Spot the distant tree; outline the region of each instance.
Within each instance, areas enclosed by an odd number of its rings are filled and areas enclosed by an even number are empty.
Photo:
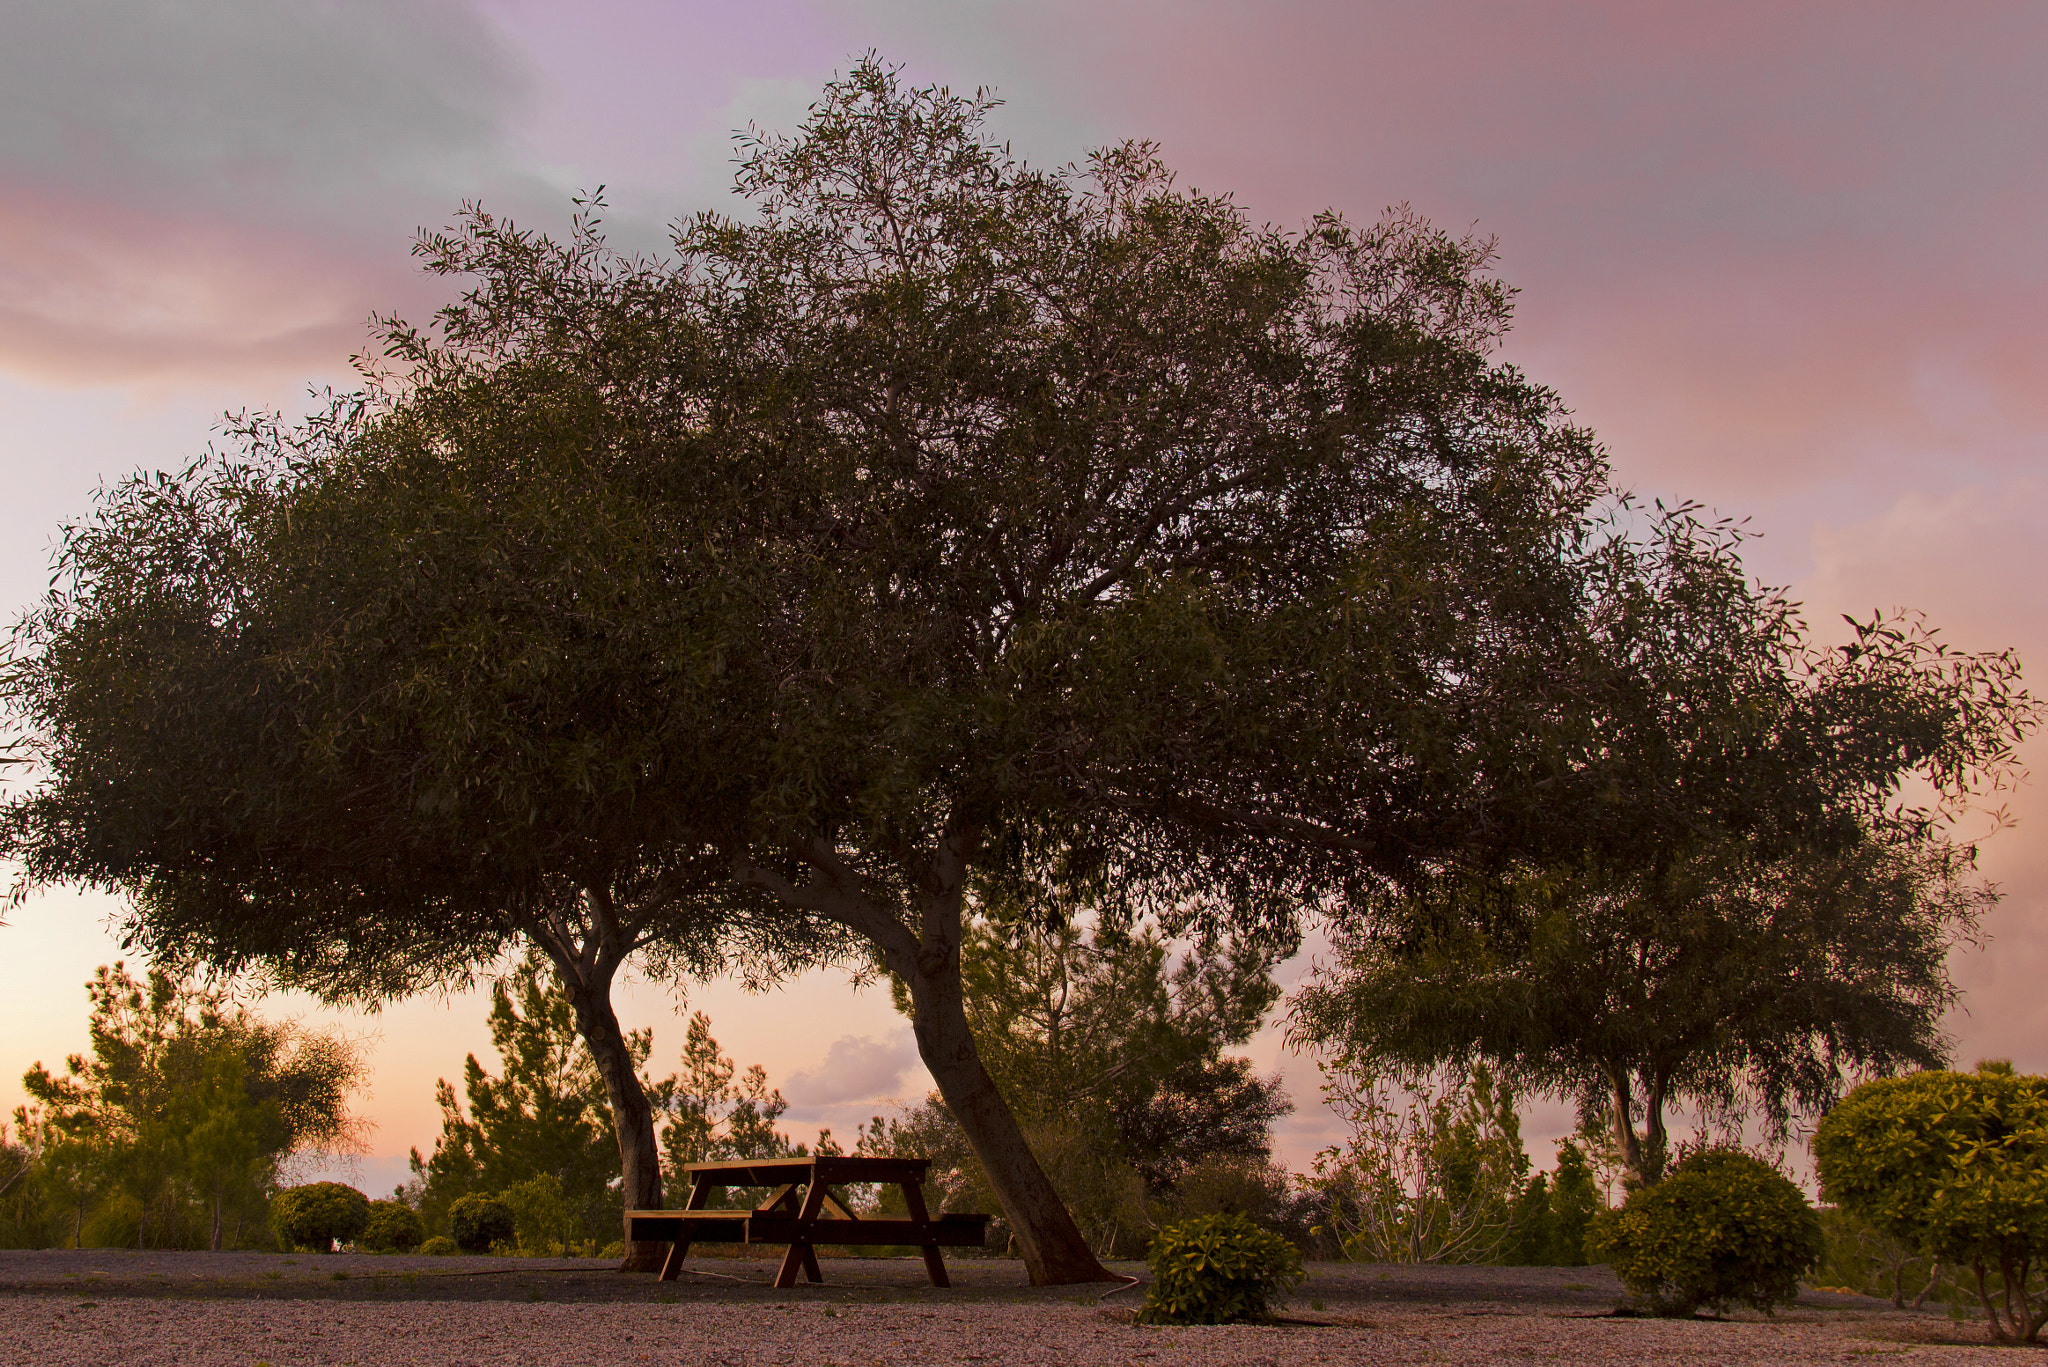
[[[1365,1261],[1412,1263],[1482,1263],[1500,1261],[1515,1237],[1517,1207],[1529,1165],[1511,1092],[1479,1064],[1464,1076],[1450,1069],[1443,1076],[1400,1079],[1360,1071],[1355,1064],[1339,1059],[1326,1068],[1325,1098],[1350,1132],[1346,1140],[1316,1155],[1313,1182],[1321,1194],[1325,1228],[1348,1257]]]
[[[541,1176],[551,1177],[586,1237],[597,1237],[613,1222],[620,1178],[619,1152],[612,1128],[606,1084],[578,1033],[573,1005],[545,962],[531,953],[509,976],[492,984],[489,1028],[501,1071],[494,1077],[470,1054],[463,1063],[467,1115],[453,1088],[444,1078],[435,1085],[443,1126],[430,1158],[411,1152],[412,1169],[422,1182],[422,1207],[437,1226],[454,1200],[472,1194],[497,1194]],[[637,1072],[643,1069],[651,1048],[651,1032],[639,1031],[624,1036]]]
[[[1946,1052],[1938,1021],[1955,999],[1945,955],[1995,897],[1974,874],[1975,846],[1952,839],[1946,819],[2018,774],[2014,748],[2039,720],[2011,654],[1960,654],[1910,617],[1858,623],[1855,643],[1835,651],[1812,646],[1792,606],[1747,584],[1731,542],[1696,537],[1683,512],[1642,543],[1618,545],[1593,618],[1588,677],[1605,677],[1596,728],[1608,741],[1589,763],[1619,815],[1589,823],[1588,839],[1569,860],[1483,867],[1424,896],[1391,896],[1336,932],[1336,954],[1292,1002],[1292,1035],[1380,1067],[1420,1069],[1481,1056],[1522,1091],[1568,1097],[1612,1125],[1630,1188],[1656,1180],[1666,1160],[1665,1110],[1681,1100],[1725,1115],[1759,1114],[1781,1134],[1793,1114],[1822,1112],[1852,1078],[1938,1064]],[[1898,797],[1913,782],[1932,789],[1940,805],[1923,811]]]
[[[657,1110],[665,1117],[661,1133],[672,1184],[685,1185],[683,1166],[690,1163],[749,1158],[771,1158],[806,1153],[806,1146],[793,1143],[774,1125],[788,1107],[780,1091],[769,1086],[765,1069],[757,1063],[741,1071],[712,1035],[710,1018],[701,1011],[691,1013],[679,1072],[656,1086]]]
[[[91,1053],[70,1055],[61,1075],[36,1063],[22,1079],[35,1107],[17,1112],[17,1123],[40,1134],[38,1162],[52,1193],[72,1215],[74,1241],[81,1239],[86,1210],[112,1188],[135,1201],[137,1246],[148,1247],[154,1220],[158,1244],[169,1243],[181,1201],[197,1199],[206,1211],[209,1245],[220,1248],[227,1211],[258,1214],[288,1154],[349,1148],[356,1126],[346,1104],[365,1072],[358,1053],[346,1040],[256,1018],[224,995],[155,969],[140,983],[119,963],[101,967],[89,984]]]

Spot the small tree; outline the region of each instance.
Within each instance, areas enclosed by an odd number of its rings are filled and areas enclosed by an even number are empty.
[[[1794,605],[1746,580],[1733,536],[1706,536],[1681,508],[1639,540],[1615,540],[1595,581],[1586,649],[1593,745],[1585,770],[1605,786],[1575,854],[1554,862],[1472,860],[1464,877],[1419,896],[1389,896],[1338,930],[1336,956],[1293,1000],[1293,1037],[1392,1069],[1421,1069],[1481,1056],[1523,1091],[1569,1098],[1611,1125],[1630,1189],[1657,1179],[1666,1160],[1666,1111],[1682,1100],[1723,1116],[1756,1112],[1781,1136],[1795,1114],[1819,1114],[1856,1078],[1942,1062],[1941,1015],[1956,999],[1945,958],[1996,897],[1975,871],[1976,848],[1949,838],[1949,822],[1978,796],[2016,779],[2016,746],[2039,721],[2012,653],[1959,653],[1912,615],[1855,623],[1856,641],[1835,650],[1813,645]],[[1918,780],[1935,792],[1932,809],[1909,806],[1900,790]]]
[[[1608,1264],[1636,1299],[1660,1315],[1689,1316],[1703,1305],[1721,1311],[1734,1301],[1768,1313],[1797,1299],[1799,1280],[1820,1264],[1825,1248],[1820,1222],[1804,1194],[1780,1172],[1745,1152],[1712,1148],[1688,1156],[1667,1180],[1636,1190],[1621,1209],[1601,1212],[1588,1234],[1588,1254]]]
[[[364,1231],[370,1221],[371,1207],[368,1197],[353,1187],[333,1182],[320,1182],[284,1189],[272,1201],[271,1222],[281,1244],[288,1250],[301,1247],[320,1253],[331,1253],[337,1243],[349,1243]]]
[[[1219,1156],[1262,1161],[1269,1156],[1272,1124],[1293,1109],[1276,1079],[1257,1078],[1248,1060],[1225,1052],[1248,1043],[1279,994],[1269,972],[1283,946],[1170,944],[1155,926],[1047,924],[1004,906],[1006,917],[978,916],[963,935],[961,954],[967,1017],[985,1067],[1025,1126],[1053,1126],[1074,1143],[1103,1151],[1138,1170],[1151,1197],[1167,1196],[1194,1165]],[[892,984],[898,1009],[910,1012],[909,990],[899,981]]]
[[[71,1055],[57,1075],[38,1063],[24,1075],[23,1086],[36,1101],[34,1123],[45,1140],[39,1162],[73,1218],[74,1239],[80,1239],[87,1211],[101,1197],[114,1192],[133,1200],[138,1246],[167,1245],[191,1234],[180,1230],[195,1196],[204,1204],[209,1244],[220,1248],[229,1209],[258,1220],[283,1158],[294,1152],[348,1147],[356,1129],[346,1105],[364,1070],[356,1049],[343,1039],[262,1020],[232,1005],[224,994],[156,970],[139,982],[119,963],[101,967],[89,984],[91,1053]]]
[[[2048,1078],[2016,1075],[2008,1063],[1991,1062],[1970,1073],[1935,1071],[1870,1082],[1856,1089],[1824,1118],[1814,1135],[1813,1150],[1825,1197],[1939,1263],[1970,1268],[1991,1336],[1996,1342],[2037,1342],[2048,1317],[2048,1296],[2031,1285],[2048,1263]]]
[[[1358,1073],[1340,1063],[1326,1071],[1325,1097],[1352,1131],[1348,1143],[1322,1151],[1315,1159],[1315,1183],[1324,1197],[1327,1224],[1348,1257],[1368,1261],[1423,1263],[1482,1263],[1496,1260],[1514,1234],[1516,1206],[1528,1165],[1510,1092],[1480,1065],[1467,1076],[1452,1074],[1439,1089],[1420,1079],[1406,1089],[1395,1079]]]

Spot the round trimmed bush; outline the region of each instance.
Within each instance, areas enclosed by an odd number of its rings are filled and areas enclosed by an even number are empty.
[[[494,1197],[481,1195],[469,1195],[456,1200],[449,1210],[451,1233],[457,1246],[468,1253],[487,1253],[494,1244],[509,1242],[514,1238],[516,1227],[515,1215],[510,1206]]]
[[[353,1187],[335,1182],[319,1182],[281,1190],[271,1204],[271,1226],[285,1249],[308,1248],[321,1253],[331,1252],[335,1243],[352,1241],[362,1233],[370,1217],[370,1199]]]
[[[1304,1274],[1300,1254],[1291,1243],[1235,1213],[1220,1213],[1191,1218],[1166,1227],[1152,1242],[1147,1261],[1155,1279],[1137,1319],[1146,1324],[1224,1324],[1267,1318],[1274,1298],[1298,1283]]]
[[[427,1239],[419,1245],[416,1251],[420,1255],[437,1257],[453,1255],[459,1251],[458,1245],[448,1236],[437,1235]]]
[[[1620,1210],[1600,1212],[1587,1233],[1588,1254],[1608,1264],[1636,1300],[1659,1315],[1690,1316],[1703,1306],[1719,1312],[1735,1301],[1767,1313],[1797,1299],[1799,1279],[1818,1265],[1826,1248],[1818,1216],[1800,1189],[1771,1166],[1740,1150],[1718,1149],[1692,1154],[1662,1181],[1636,1191]]]
[[[368,1220],[358,1239],[359,1246],[375,1251],[407,1252],[418,1246],[425,1237],[424,1224],[416,1211],[399,1201],[379,1200],[371,1203]]]

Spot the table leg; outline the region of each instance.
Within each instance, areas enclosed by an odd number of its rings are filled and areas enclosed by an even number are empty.
[[[950,1280],[944,1265],[940,1248],[935,1244],[925,1244],[920,1247],[930,1282],[936,1288],[950,1288]],[[922,1195],[920,1180],[912,1179],[900,1184],[904,1193],[907,1210],[911,1218],[922,1223],[927,1223],[931,1220]]]
[[[790,1245],[779,1269],[775,1283],[776,1288],[787,1289],[794,1287],[797,1273],[800,1267],[812,1283],[822,1283],[822,1277],[812,1245],[807,1242],[797,1242]],[[820,1216],[826,1195],[825,1184],[814,1180],[807,1186],[805,1198],[796,1218],[806,1221],[816,1220]]]
[[[665,1282],[677,1280],[690,1246],[688,1240],[679,1238],[671,1246],[666,1256],[659,1275],[659,1280]]]
[[[677,1280],[690,1248],[690,1241],[684,1236],[675,1240],[666,1256],[659,1277],[660,1282]],[[712,1186],[701,1179],[693,1183],[691,1192],[684,1208],[688,1210],[705,1209]]]

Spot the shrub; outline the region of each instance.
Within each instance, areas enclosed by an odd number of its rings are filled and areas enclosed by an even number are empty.
[[[547,1256],[559,1248],[565,1251],[571,1232],[571,1212],[565,1199],[562,1183],[552,1174],[542,1174],[502,1191],[499,1198],[513,1214],[515,1233],[521,1252],[528,1256]]]
[[[429,1238],[419,1245],[416,1251],[420,1255],[440,1257],[453,1255],[459,1251],[458,1245],[450,1237],[437,1235]]]
[[[425,1237],[424,1225],[418,1213],[400,1201],[380,1200],[370,1203],[368,1219],[358,1239],[360,1246],[370,1250],[407,1252],[418,1246]]]
[[[514,1211],[502,1201],[490,1196],[472,1195],[460,1198],[451,1205],[449,1213],[451,1230],[455,1243],[466,1253],[488,1253],[493,1245],[513,1240],[516,1230]]]
[[[1819,1219],[1802,1192],[1774,1168],[1741,1151],[1722,1149],[1692,1154],[1661,1182],[1637,1190],[1621,1209],[1597,1214],[1588,1232],[1588,1254],[1609,1265],[1635,1298],[1660,1315],[1690,1315],[1704,1305],[1720,1311],[1733,1301],[1767,1312],[1797,1299],[1799,1279],[1818,1264],[1825,1248]]]
[[[1148,1261],[1154,1280],[1138,1319],[1147,1324],[1222,1324],[1265,1318],[1275,1297],[1295,1285],[1303,1275],[1300,1255],[1293,1245],[1237,1214],[1221,1213],[1187,1219],[1166,1228],[1152,1241]]]
[[[354,1187],[332,1182],[319,1182],[286,1189],[274,1198],[271,1208],[271,1225],[285,1249],[309,1248],[322,1253],[331,1252],[335,1242],[353,1241],[364,1229],[370,1217],[370,1200]]]
[[[622,1259],[625,1254],[624,1242],[617,1240],[607,1243],[598,1256],[604,1259]]]
[[[2048,1317],[2048,1295],[2029,1287],[2030,1271],[2048,1260],[2048,1078],[2016,1075],[2006,1063],[1984,1063],[1973,1073],[1935,1071],[1871,1082],[1850,1093],[1819,1125],[1812,1144],[1825,1195],[1843,1209],[1934,1260],[1968,1269],[1994,1342],[2036,1342]]]

